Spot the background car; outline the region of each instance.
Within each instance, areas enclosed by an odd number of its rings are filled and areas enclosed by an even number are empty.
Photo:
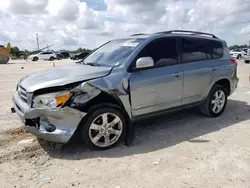
[[[68,51],[64,50],[60,50],[60,51],[55,52],[63,59],[69,58],[70,56]]]
[[[49,52],[39,52],[38,54],[34,54],[29,56],[28,59],[33,61],[44,60],[49,60],[53,61],[53,60],[57,59],[57,55],[53,52],[47,51]]]
[[[59,52],[55,52],[56,56],[57,56],[57,60],[60,60],[64,58]]]
[[[249,63],[250,61],[250,48],[245,50],[246,53],[244,53],[243,59],[245,63]]]
[[[70,59],[74,60],[83,59],[90,54],[87,52],[83,52],[81,53],[75,54],[71,54],[70,57]]]
[[[232,58],[241,59],[244,55],[244,51],[240,49],[232,49],[234,50],[230,50],[230,55]]]

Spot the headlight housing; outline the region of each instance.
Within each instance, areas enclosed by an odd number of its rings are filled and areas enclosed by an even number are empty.
[[[71,92],[67,91],[62,91],[64,92],[60,92],[45,94],[36,96],[33,100],[33,107],[38,108],[48,108],[48,107],[52,108],[56,108],[61,106],[66,103],[71,96],[72,95]]]

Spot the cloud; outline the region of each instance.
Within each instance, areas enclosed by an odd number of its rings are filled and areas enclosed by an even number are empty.
[[[130,0],[105,0],[107,7],[108,11],[113,12],[114,16],[119,16],[124,20],[140,23],[154,23],[163,15],[165,11],[165,7],[161,5],[163,5],[163,1],[161,0],[154,0],[156,1],[148,0],[136,0],[138,1]]]
[[[80,2],[77,0],[49,0],[48,6],[47,9],[50,14],[51,15],[56,17],[59,19],[65,20],[68,21],[72,21],[76,20],[79,12],[79,8]]]
[[[39,33],[40,45],[54,44],[53,48],[59,49],[64,48],[75,49],[80,47],[85,48],[94,48],[111,39],[127,36],[136,33],[149,33],[174,29],[185,29],[203,31],[212,33],[227,41],[229,45],[235,44],[248,43],[250,35],[250,14],[249,10],[250,4],[250,0],[226,0],[211,0],[209,1],[199,0],[99,0],[5,0],[1,2],[0,11],[0,44],[10,42],[14,45],[20,46],[21,49],[36,49],[36,33]]]
[[[63,43],[64,45],[69,46],[77,46],[78,44],[78,40],[76,38],[68,36],[66,36],[65,38],[64,36]]]
[[[98,11],[94,11],[93,9],[89,9],[86,3],[82,2],[79,7],[79,16],[77,24],[78,24],[79,28],[86,30],[96,29],[101,27],[102,25],[101,19],[102,20]]]
[[[4,31],[0,33],[0,41],[4,41],[6,43],[7,42],[15,39],[15,33],[7,32],[8,31]]]
[[[241,29],[241,33],[244,34],[248,34],[246,35],[250,36],[250,25],[247,26]],[[249,40],[250,42],[250,37]]]
[[[45,12],[45,8],[46,8],[48,4],[48,0],[8,0],[6,4],[5,5],[8,11],[9,11],[14,14],[37,14]]]

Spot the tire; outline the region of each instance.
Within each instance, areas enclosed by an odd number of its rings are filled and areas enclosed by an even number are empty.
[[[246,60],[244,62],[247,64],[250,62]]]
[[[237,59],[242,59],[240,58],[242,57],[240,53],[237,57]]]
[[[54,57],[49,57],[51,58],[48,60],[53,61],[56,59]]]
[[[123,113],[118,109],[110,107],[103,106],[95,109],[88,114],[87,116],[82,122],[80,126],[81,127],[80,132],[81,132],[81,136],[87,148],[88,147],[89,147],[97,149],[101,149],[103,150],[111,148],[118,144],[120,141],[124,139],[126,130],[126,119]],[[103,121],[103,117],[105,119],[108,116],[106,125]],[[115,123],[113,120],[115,120],[116,119]],[[114,134],[111,133],[113,132]],[[107,142],[106,140],[107,137]]]
[[[38,57],[33,57],[32,61],[38,61]]]
[[[214,85],[205,101],[204,102],[200,107],[200,110],[203,115],[209,117],[217,117],[221,115],[224,111],[227,104],[227,99],[229,91],[223,86],[217,84],[215,85]],[[221,99],[216,99],[216,94],[221,94],[221,92],[223,93]],[[217,108],[213,108],[216,106],[217,104]],[[218,105],[221,104],[223,103],[223,105]],[[224,95],[224,99],[223,96],[223,94]],[[224,101],[224,104],[223,102],[221,101]],[[223,97],[223,100],[222,99]]]

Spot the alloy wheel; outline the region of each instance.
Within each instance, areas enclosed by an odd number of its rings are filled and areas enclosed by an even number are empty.
[[[211,104],[211,108],[214,113],[220,113],[223,108],[225,104],[226,98],[225,93],[221,90],[219,90],[215,92],[212,98]]]
[[[92,143],[97,146],[100,147],[108,147],[116,143],[119,139],[122,134],[123,128],[123,124],[121,119],[120,118],[120,117],[113,113],[103,113],[93,120],[89,128],[89,137]]]

